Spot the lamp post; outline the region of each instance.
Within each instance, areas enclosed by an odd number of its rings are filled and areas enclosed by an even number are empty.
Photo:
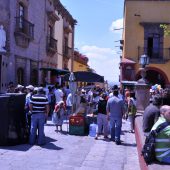
[[[149,103],[150,94],[149,93],[150,86],[148,84],[146,78],[145,80],[146,74],[146,65],[150,64],[149,63],[149,58],[148,56],[144,54],[145,55],[141,55],[139,62],[139,63],[142,67],[139,70],[141,74],[141,76],[142,78],[137,81],[136,88],[136,96],[137,100],[136,104],[137,106],[137,110],[138,112],[142,112],[143,114],[143,112],[148,105]]]
[[[139,83],[147,83],[146,78],[145,80],[146,74],[146,68],[145,70],[146,65],[149,65],[149,57],[148,56],[144,54],[145,55],[141,55],[139,62],[139,64],[143,67],[140,68],[141,76],[142,77],[139,81],[141,82]]]
[[[76,79],[73,72],[71,72],[69,78],[69,89],[71,90],[72,98],[72,114],[75,110],[75,97],[77,88]]]

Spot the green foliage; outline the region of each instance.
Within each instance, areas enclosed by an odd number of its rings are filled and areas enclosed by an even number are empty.
[[[161,27],[164,31],[164,35],[166,36],[169,36],[170,34],[170,25],[164,24],[160,24],[160,29]]]

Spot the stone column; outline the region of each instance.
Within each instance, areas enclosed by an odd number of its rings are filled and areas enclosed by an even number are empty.
[[[42,65],[40,61],[38,61],[38,85],[42,84],[43,80],[42,82],[42,70],[39,69],[43,66]]]
[[[145,79],[145,77],[146,73],[144,68],[142,69],[141,70],[141,74],[142,78],[141,79],[137,81],[137,83],[135,87],[136,89],[135,93],[136,93],[135,95],[137,100],[136,103],[137,108],[137,112],[139,112],[143,113],[145,109],[149,104],[150,94],[149,89],[150,91],[150,87],[147,83]]]
[[[26,63],[25,74],[26,78],[25,76],[25,84],[26,86],[30,84],[31,74],[30,76],[31,72],[31,68],[30,59],[26,59]]]

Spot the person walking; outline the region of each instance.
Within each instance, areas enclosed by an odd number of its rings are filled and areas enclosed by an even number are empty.
[[[123,100],[119,99],[118,96],[118,90],[114,90],[113,93],[113,97],[109,98],[108,102],[107,103],[107,107],[106,105],[108,119],[110,119],[111,136],[111,141],[115,141],[117,145],[120,145],[121,143],[120,137],[121,133],[122,122],[122,118],[124,113],[124,109]]]
[[[107,101],[107,95],[104,93],[103,93],[100,98],[98,103],[97,110],[98,113],[97,118],[98,131],[96,136],[95,139],[97,140],[100,134],[102,134],[102,128],[103,126],[104,134],[104,138],[107,139],[108,137],[108,126],[107,113],[106,109]]]
[[[37,127],[38,129],[38,145],[42,145],[45,144],[45,140],[44,127],[46,117],[48,117],[49,110],[49,106],[47,97],[44,94],[43,88],[41,87],[39,87],[37,91],[37,94],[31,96],[30,99],[30,111],[32,115],[31,116],[31,125],[30,136],[29,143],[32,145],[36,144],[35,143],[37,131]]]
[[[130,92],[130,97],[128,101],[128,118],[130,125],[130,133],[134,133],[134,124],[136,112],[137,111],[136,107],[136,103],[135,92]]]

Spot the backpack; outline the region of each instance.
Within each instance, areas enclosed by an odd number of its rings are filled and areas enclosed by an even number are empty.
[[[132,98],[131,97],[129,106],[128,111],[128,115],[136,115],[137,110],[135,100]]]
[[[165,122],[161,124],[156,128],[157,129],[151,131],[149,134],[150,135],[146,137],[145,142],[145,143],[142,149],[141,154],[143,157],[147,165],[148,165],[155,161],[156,160],[155,155],[155,139],[158,133],[169,125],[170,125],[170,123],[166,122]]]

